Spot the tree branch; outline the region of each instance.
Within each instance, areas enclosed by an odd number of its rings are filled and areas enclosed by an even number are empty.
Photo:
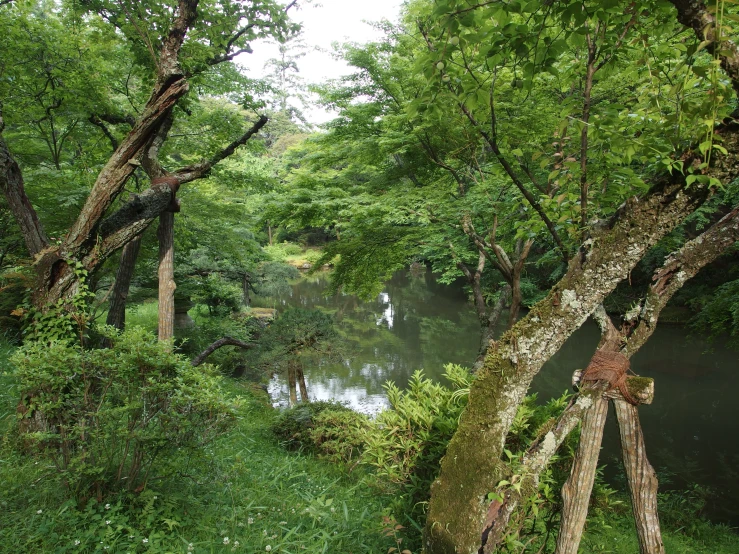
[[[256,343],[248,343],[229,337],[225,337],[216,341],[209,346],[202,352],[192,360],[191,365],[194,367],[201,365],[205,360],[209,356],[218,349],[224,346],[230,345],[239,347],[243,349],[250,349],[254,347]]]
[[[205,160],[193,165],[182,168],[172,173],[172,176],[177,178],[182,184],[202,178],[207,175],[216,164],[226,158],[232,155],[238,147],[243,145],[254,135],[262,129],[269,120],[267,116],[260,116],[256,123],[245,133],[241,137],[234,141],[214,156],[209,160]]]

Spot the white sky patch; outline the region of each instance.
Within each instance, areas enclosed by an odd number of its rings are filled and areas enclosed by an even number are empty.
[[[319,83],[352,73],[351,68],[342,60],[335,59],[332,55],[335,51],[332,43],[348,42],[365,43],[380,39],[383,34],[365,22],[373,22],[386,19],[392,22],[398,22],[402,0],[320,0],[315,4],[302,6],[299,10],[291,11],[291,18],[303,24],[302,38],[308,48],[308,54],[298,60],[300,75],[306,84]],[[258,78],[268,73],[264,66],[269,59],[278,57],[279,53],[277,45],[262,41],[252,43],[253,53],[240,55],[236,61],[246,72],[249,77]],[[310,122],[318,124],[328,121],[336,115],[321,109],[311,109],[306,114]]]

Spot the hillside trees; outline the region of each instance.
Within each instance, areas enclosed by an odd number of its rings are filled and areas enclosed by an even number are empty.
[[[77,279],[74,268],[95,272],[111,254],[136,237],[171,204],[179,186],[207,175],[215,165],[233,154],[267,123],[264,117],[242,123],[241,131],[202,158],[202,154],[172,172],[165,169],[158,154],[165,149],[170,129],[190,112],[200,93],[210,90],[249,102],[249,83],[234,70],[231,61],[238,53],[250,51],[249,42],[266,35],[282,39],[296,29],[287,18],[285,7],[273,2],[248,3],[225,1],[213,5],[184,0],[177,2],[85,2],[55,11],[36,6],[34,2],[20,2],[1,8],[12,16],[3,18],[5,40],[21,47],[19,62],[7,56],[12,49],[3,47],[3,120],[8,126],[0,147],[0,185],[19,224],[30,255],[35,259],[34,305],[41,308],[73,293]],[[52,162],[75,168],[80,151],[64,150],[74,130],[90,121],[115,149],[111,156],[99,156],[85,169],[87,176],[97,173],[82,206],[59,243],[51,244],[25,189],[24,176],[10,149],[16,136],[25,132],[26,107],[35,103],[41,114],[37,133],[50,150]],[[128,181],[146,175],[154,184],[128,199],[120,197]],[[55,41],[69,45],[76,57],[66,56],[59,61],[44,63],[60,53],[48,46]],[[103,46],[116,51],[113,73],[97,54]],[[57,33],[43,41],[29,39],[25,26],[43,35]],[[8,83],[27,82],[28,95]],[[74,115],[66,109],[73,105]]]

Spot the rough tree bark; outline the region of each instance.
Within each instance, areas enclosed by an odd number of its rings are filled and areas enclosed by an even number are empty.
[[[736,207],[698,237],[685,244],[680,250],[668,257],[663,266],[657,270],[643,305],[619,333],[629,340],[622,341],[621,353],[630,358],[644,344],[654,331],[661,310],[686,281],[696,275],[699,269],[717,258],[731,245],[739,240],[739,207]],[[513,334],[530,318],[540,319],[529,323],[533,324],[549,321],[551,325],[557,325],[553,335],[540,334],[542,340],[550,341],[557,339],[561,329],[567,329],[561,320],[555,321],[556,313],[549,313],[548,307],[537,304],[529,315],[515,328],[492,347],[486,359],[486,366],[478,377],[487,381],[488,386],[494,385],[500,387],[512,382],[515,365],[511,364],[511,354],[520,355],[521,337]],[[433,537],[428,538],[432,531],[427,527],[426,552],[476,552],[473,541],[476,537],[486,543],[486,552],[491,552],[502,537],[509,517],[519,496],[510,490],[505,492],[506,501],[503,506],[496,507],[480,498],[485,510],[485,517],[480,520],[479,529],[484,529],[485,536],[481,538],[480,532],[470,525],[470,550],[460,550],[453,544],[454,537],[448,536],[446,545],[441,544],[438,550],[431,550],[428,546],[437,547]],[[578,400],[567,409],[553,430],[527,455],[531,460],[528,473],[536,486],[538,474],[546,465],[549,458],[581,418],[586,408],[592,405],[593,394],[598,391],[591,387],[581,391]],[[495,441],[496,436],[489,430],[487,450],[481,452],[475,443],[465,443],[469,436],[476,437],[481,435],[480,426],[472,428],[469,435],[460,437],[458,432],[454,440],[459,442],[472,454],[482,456],[485,452],[496,460],[500,458],[502,444]],[[479,488],[487,493],[495,488],[495,484],[506,476],[504,469],[489,458],[478,457],[479,463],[487,463],[495,475]],[[475,498],[464,498],[464,491],[445,491],[455,503],[464,502],[466,506],[475,506]],[[642,402],[651,401],[651,393],[641,399],[643,380],[635,380],[632,395],[639,397]],[[433,494],[446,483],[441,482],[445,465],[449,464],[450,449],[442,462],[442,476],[434,483]],[[578,282],[588,288],[587,272],[576,279],[574,274],[565,277],[571,285]],[[451,517],[437,506],[438,499],[432,496],[431,515],[442,513],[446,519]],[[512,400],[508,397],[519,389],[508,391],[498,388],[508,394],[496,400],[498,405],[506,406]],[[501,357],[498,350],[503,346],[508,350],[508,359]],[[472,466],[476,479],[486,478],[485,474],[475,472]],[[487,422],[499,424],[493,416],[487,418]],[[471,480],[461,484],[469,486],[478,485]],[[490,368],[499,368],[497,374],[490,375]],[[561,301],[557,300],[554,310],[561,309]],[[558,287],[552,293],[553,297],[558,297],[557,290],[564,290]],[[578,268],[574,259],[570,270]],[[643,536],[655,536],[650,532],[644,532]],[[544,332],[540,327],[536,326],[538,334]],[[474,384],[470,400],[472,406],[474,389]],[[501,372],[509,372],[507,380]],[[645,204],[639,202],[638,207],[645,208]],[[512,349],[517,342],[519,350]],[[526,345],[531,344],[530,339],[526,339]],[[464,416],[459,428],[465,423]],[[649,506],[645,506],[645,511],[649,511]],[[454,463],[452,469],[458,469]]]
[[[664,554],[665,550],[661,535],[657,507],[657,500],[658,482],[655,471],[647,459],[643,435],[639,421],[638,408],[622,400],[615,400],[614,404],[618,422],[622,448],[622,455],[629,485],[633,510],[642,554]]]
[[[569,479],[565,483],[562,489],[562,498],[563,502],[560,532],[558,536],[556,554],[577,554],[581,536],[587,516],[590,497],[594,483],[599,455],[608,408],[608,401],[598,395],[593,400],[593,405],[586,412],[582,422],[580,441]]]
[[[567,273],[543,301],[534,306],[527,316],[490,348],[471,390],[469,403],[442,462],[441,474],[433,484],[425,542],[427,553],[476,552],[479,547],[486,510],[485,496],[503,476],[505,470],[500,458],[504,442],[518,405],[526,394],[531,381],[543,364],[631,270],[649,248],[677,225],[701,203],[708,191],[697,186],[686,191],[682,175],[664,176],[646,197],[630,199],[606,227],[595,231],[571,262]],[[739,162],[732,156],[717,160],[710,172],[725,183],[739,174]],[[739,154],[739,128],[729,123],[723,133],[730,152]]]
[[[158,330],[158,337],[160,341],[168,341],[174,337],[174,294],[176,287],[174,279],[174,212],[166,211],[160,215],[159,229],[157,233],[159,241],[159,267],[158,271],[159,285]]]
[[[2,132],[5,126],[2,111],[2,106],[0,102],[0,186],[6,198],[11,211],[19,225],[30,255],[34,257],[50,244],[25,191],[22,174],[18,164],[12,156],[2,136]]]

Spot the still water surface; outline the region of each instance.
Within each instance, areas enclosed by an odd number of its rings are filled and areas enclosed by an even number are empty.
[[[477,354],[479,327],[472,307],[461,288],[437,284],[429,272],[398,273],[374,300],[363,301],[351,295],[327,296],[328,274],[319,274],[299,280],[293,286],[290,294],[278,299],[277,309],[293,306],[321,309],[333,314],[340,334],[345,338],[346,352],[341,360],[315,359],[305,365],[310,399],[342,401],[363,412],[374,413],[387,405],[383,385],[389,380],[403,388],[416,369],[422,369],[429,378],[442,380],[443,366],[449,362],[469,366]],[[720,345],[711,345],[691,337],[683,327],[662,325],[632,360],[632,369],[638,374],[655,378],[655,399],[653,405],[641,407],[640,414],[650,460],[660,474],[663,485],[681,488],[693,482],[714,490],[708,508],[711,518],[739,525],[739,354]],[[561,394],[569,387],[573,369],[586,367],[599,339],[599,331],[593,321],[587,321],[565,344],[535,378],[532,388],[542,402]],[[611,480],[617,482],[621,473],[618,467],[619,447],[618,432],[611,412],[608,420],[601,459]],[[269,385],[274,402],[285,405],[287,397],[285,377],[278,374]]]

